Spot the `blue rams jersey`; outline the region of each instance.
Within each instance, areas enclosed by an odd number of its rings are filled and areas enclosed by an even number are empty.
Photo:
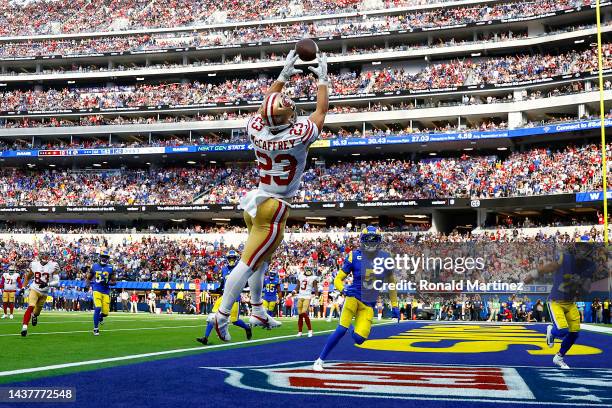
[[[549,296],[549,300],[558,301],[576,301],[586,294],[591,287],[585,287],[585,282],[590,282],[596,267],[595,262],[588,259],[575,257],[577,256],[569,252],[565,252],[557,258],[560,266],[554,273],[551,291]]]
[[[222,293],[223,289],[224,291],[226,281],[231,272],[233,271],[234,267],[229,267],[229,265],[227,265],[222,268],[221,274],[222,276],[220,289]],[[239,294],[235,302],[240,302],[241,298]]]
[[[267,275],[264,280],[263,293],[263,299],[269,302],[278,300],[277,287],[280,283],[278,276],[271,277]]]
[[[394,270],[386,268],[382,273],[376,274],[374,270],[374,258],[392,258],[388,252],[381,250],[371,253],[357,249],[350,252],[345,259],[341,269],[344,273],[353,275],[353,284],[344,286],[344,295],[356,298],[368,306],[374,307],[380,293],[374,287],[374,282],[378,280],[388,281]]]
[[[94,292],[99,292],[105,294],[110,294],[110,284],[109,284],[111,277],[114,273],[113,267],[110,265],[101,265],[98,263],[92,264],[92,272],[94,275],[94,282],[92,286]]]

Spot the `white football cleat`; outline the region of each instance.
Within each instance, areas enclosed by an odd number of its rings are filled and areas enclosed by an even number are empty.
[[[313,331],[311,330],[308,331],[308,336],[309,338],[313,336]]]
[[[22,328],[21,332],[21,336],[23,337],[27,336],[28,329],[28,325],[23,325]]]
[[[8,316],[9,315],[3,314],[2,318],[0,319],[6,319]]]
[[[296,337],[301,337],[302,336],[302,332],[298,332],[296,335]]]
[[[546,336],[546,342],[548,347],[551,348],[554,346],[554,338],[552,334],[553,327],[552,325],[548,325],[547,327]]]
[[[11,314],[9,318],[11,319],[9,320],[13,320],[14,318],[13,314]]]
[[[323,372],[324,370],[323,365],[324,361],[319,358],[314,362],[313,366],[313,370],[317,372]]]
[[[229,333],[229,315],[224,314],[218,311],[214,316],[214,320],[213,322],[215,330],[220,340],[227,342],[231,341],[231,336]]]
[[[95,336],[99,336],[99,329],[93,329],[93,335]]]
[[[331,317],[325,320],[328,322],[331,322]]]
[[[281,326],[282,324],[281,322],[276,320],[264,311],[263,314],[261,312],[253,310],[253,311],[249,319],[249,323],[253,326],[260,326],[269,329],[275,328]]]
[[[562,355],[556,354],[555,355],[553,358],[553,363],[562,369],[570,369],[570,368],[565,362]]]

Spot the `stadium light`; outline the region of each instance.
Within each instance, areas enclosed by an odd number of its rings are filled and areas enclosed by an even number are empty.
[[[509,148],[505,147],[498,147],[497,150],[500,151],[505,151]]]
[[[228,222],[232,220],[228,218],[213,218],[210,220],[215,221],[219,221]]]
[[[355,156],[359,156],[362,154],[358,153],[353,153],[350,155]]]
[[[471,151],[475,149],[472,147],[467,147],[462,150],[467,151]]]
[[[54,164],[49,164],[49,167],[53,167],[52,168],[57,166]]]
[[[479,52],[475,53],[471,53],[471,56],[474,57],[479,57],[483,54]]]
[[[435,156],[438,154],[435,152],[430,152],[429,155],[431,156]]]
[[[576,44],[580,44],[585,42],[585,40],[583,39],[579,39],[581,40],[575,40],[574,43]]]
[[[188,161],[187,160],[187,164],[192,164],[192,165],[197,163],[194,161],[190,161],[192,160]]]

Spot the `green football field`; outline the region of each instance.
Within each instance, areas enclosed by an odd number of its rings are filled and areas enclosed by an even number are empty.
[[[206,316],[182,315],[164,315],[113,313],[106,318],[99,337],[92,336],[92,312],[43,312],[36,327],[31,326],[26,338],[20,336],[22,313],[17,311],[14,320],[0,320],[0,347],[4,350],[14,350],[14,352],[4,352],[0,370],[0,383],[11,382],[132,363],[213,351],[235,347],[244,347],[265,342],[288,341],[294,338],[297,331],[297,318],[282,318],[283,325],[273,330],[253,328],[253,339],[247,342],[242,328],[231,326],[232,343],[223,343],[216,337],[214,329],[210,337],[211,345],[203,346],[196,342],[194,338],[202,336],[206,323]],[[328,322],[320,319],[312,319],[314,334],[327,334],[337,326],[337,321]]]

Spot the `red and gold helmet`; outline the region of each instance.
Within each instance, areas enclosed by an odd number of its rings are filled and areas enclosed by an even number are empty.
[[[287,128],[295,123],[297,116],[295,102],[287,96],[279,92],[273,92],[264,99],[260,112],[265,125],[269,127],[271,132],[277,132]]]

